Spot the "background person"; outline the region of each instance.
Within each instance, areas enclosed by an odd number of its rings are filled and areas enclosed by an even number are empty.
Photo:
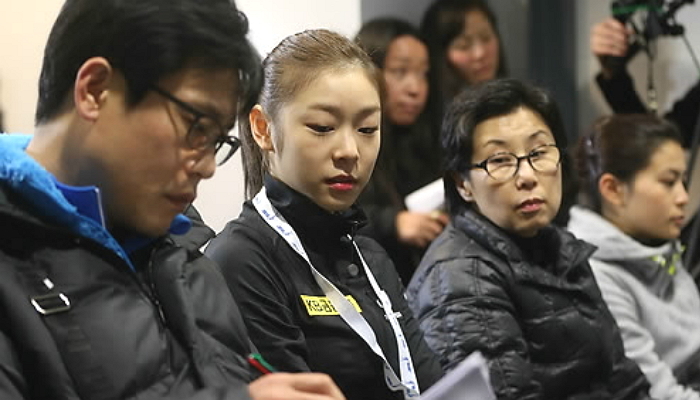
[[[445,185],[446,200],[451,222],[429,248],[407,290],[409,304],[419,320],[428,344],[438,355],[444,368],[451,369],[472,352],[480,351],[488,361],[492,385],[499,399],[647,399],[648,383],[635,363],[625,357],[619,331],[598,290],[587,260],[593,248],[551,223],[559,208],[562,195],[561,148],[566,148],[566,137],[558,109],[550,96],[541,90],[510,79],[488,81],[464,92],[454,99],[445,117],[442,129],[442,145],[446,160]]]
[[[222,163],[237,149],[237,139],[226,135],[246,98],[252,96],[260,75],[257,55],[246,39],[247,21],[231,2],[220,0],[66,0],[48,38],[41,74],[34,135],[0,135],[0,320],[0,396],[3,400],[148,398],[153,399],[272,399],[316,396],[325,399],[344,399],[327,375],[285,374],[263,377],[248,385],[255,376],[244,358],[251,351],[249,339],[237,308],[214,265],[196,250],[176,246],[168,235],[186,233],[190,223],[180,214],[195,197],[198,183],[214,174],[217,156]]]
[[[500,35],[498,31],[495,15],[484,0],[435,0],[428,8],[423,16],[420,29],[428,45],[430,55],[431,75],[431,90],[435,91],[441,116],[441,110],[451,101],[454,96],[467,86],[507,75],[506,63]]]
[[[597,282],[621,332],[626,354],[638,364],[651,383],[651,395],[659,400],[700,399],[700,393],[692,387],[700,382],[700,296],[693,280],[683,266],[679,239],[688,197],[684,184],[686,165],[680,134],[670,122],[650,115],[614,115],[597,121],[591,133],[581,138],[576,151],[577,164],[588,207],[576,206],[572,208],[569,230],[578,237],[598,247],[589,260]]]
[[[626,68],[626,64],[635,54],[629,46],[633,31],[615,18],[608,18],[593,26],[591,30],[590,43],[592,53],[597,57],[601,65],[601,71],[596,77],[596,81],[607,102],[615,114],[632,114],[649,112],[648,108],[640,99],[636,91],[631,77]],[[682,143],[685,149],[693,146],[694,134],[700,110],[700,79],[686,94],[675,102],[671,108],[664,114],[665,118],[676,124],[682,136]],[[684,253],[685,264],[697,280],[700,275],[697,270],[700,265],[700,248],[695,244],[700,233],[700,219],[693,216],[687,223],[683,231],[681,241],[689,247]],[[610,62],[610,57],[622,57],[622,62]],[[697,153],[691,153],[691,158],[696,157]],[[690,151],[697,152],[696,148]]]
[[[601,71],[596,76],[596,81],[607,102],[614,112],[620,114],[648,113],[646,105],[640,99],[634,87],[634,83],[626,68],[626,63],[632,57],[628,53],[630,48],[631,30],[615,18],[610,17],[594,25],[591,30],[590,42],[591,52],[599,59],[601,66]],[[677,125],[682,135],[684,147],[690,147],[692,143],[692,137],[700,110],[700,80],[682,98],[677,100],[664,116]],[[610,56],[624,58],[625,62],[620,68],[617,64],[606,61]]]
[[[228,224],[206,249],[206,254],[219,263],[232,293],[238,302],[254,343],[266,359],[282,371],[321,371],[330,375],[348,399],[402,399],[428,387],[439,378],[442,372],[434,356],[427,347],[403,296],[403,288],[390,259],[376,241],[354,234],[365,222],[364,214],[354,203],[369,179],[379,150],[381,113],[380,102],[380,77],[376,68],[363,50],[343,36],[326,30],[309,30],[286,38],[268,55],[263,64],[265,80],[259,101],[249,115],[250,131],[243,135],[248,193],[257,193],[252,201],[247,201],[240,216]]]
[[[440,161],[436,127],[431,125],[427,110],[429,61],[427,48],[416,29],[406,22],[397,19],[384,18],[372,20],[364,24],[354,39],[369,55],[381,72],[385,87],[382,128],[382,144],[372,177],[357,201],[367,215],[370,223],[360,231],[378,241],[390,256],[404,283],[408,283],[426,247],[442,230],[448,219],[442,212],[417,212],[407,210],[404,200],[406,196],[440,177]]]

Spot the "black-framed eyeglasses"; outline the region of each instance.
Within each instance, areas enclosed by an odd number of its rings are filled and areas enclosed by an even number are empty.
[[[179,99],[168,92],[154,85],[149,88],[194,116],[194,120],[189,127],[186,136],[186,143],[192,149],[200,151],[214,151],[217,167],[227,162],[239,148],[241,144],[239,139],[235,136],[229,135],[227,131],[216,118],[204,112],[200,111],[190,104]]]
[[[480,168],[485,170],[489,176],[499,182],[506,181],[514,177],[518,173],[521,161],[526,159],[534,171],[545,173],[552,173],[558,170],[561,159],[561,153],[558,147],[554,144],[546,144],[533,149],[526,155],[522,156],[518,156],[512,153],[506,152],[497,153],[489,157],[482,162],[470,165],[470,169]]]

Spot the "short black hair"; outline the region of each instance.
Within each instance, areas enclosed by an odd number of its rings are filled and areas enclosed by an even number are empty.
[[[465,175],[472,163],[474,131],[480,123],[495,117],[509,114],[519,107],[524,107],[538,114],[550,129],[559,148],[566,149],[567,137],[558,107],[549,93],[542,89],[511,78],[504,78],[481,83],[465,89],[456,96],[446,110],[441,130],[441,145],[443,150],[445,199],[448,212],[453,216],[461,212],[467,205],[458,192],[453,178],[454,174]],[[563,157],[562,162],[568,159]]]
[[[217,68],[236,70],[239,80],[237,94],[240,113],[253,103],[261,77],[259,57],[247,39],[248,21],[230,0],[66,0],[50,33],[45,50],[39,82],[39,96],[35,119],[37,124],[45,123],[64,110],[72,100],[69,94],[74,84],[77,72],[83,63],[91,57],[105,57],[113,67],[124,75],[127,86],[127,102],[130,107],[142,100],[148,88],[162,78],[186,67]]]

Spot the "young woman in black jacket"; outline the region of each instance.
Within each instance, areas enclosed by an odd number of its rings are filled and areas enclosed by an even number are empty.
[[[379,18],[364,23],[354,40],[364,49],[381,72],[386,89],[383,110],[381,148],[373,175],[357,202],[367,214],[370,223],[359,232],[377,240],[390,256],[404,284],[407,285],[427,246],[442,230],[447,222],[446,214],[437,210],[416,211],[407,209],[405,202],[406,196],[441,177],[437,127],[433,122],[428,107],[428,74],[429,70],[428,49],[416,28],[404,21],[392,18]]]
[[[220,265],[232,293],[237,300],[254,344],[272,365],[282,371],[323,371],[331,376],[349,400],[394,399],[411,399],[439,378],[442,372],[437,360],[427,346],[403,296],[401,283],[390,259],[376,242],[354,234],[365,221],[364,213],[353,204],[369,179],[379,150],[380,134],[380,84],[376,69],[365,53],[348,39],[326,30],[311,30],[287,37],[269,54],[264,63],[265,81],[259,101],[249,116],[250,130],[243,138],[248,195],[255,197],[246,203],[239,218],[231,222],[205,251]]]
[[[566,144],[562,121],[553,100],[542,91],[510,78],[488,82],[460,94],[447,110],[442,131],[442,144],[446,162],[445,183],[446,203],[452,221],[429,248],[408,288],[409,302],[424,331],[428,343],[439,356],[444,367],[450,369],[472,352],[480,351],[488,361],[492,384],[499,399],[648,399],[648,383],[635,363],[625,357],[619,331],[601,296],[587,260],[594,248],[551,224],[559,209],[562,196],[561,153]]]

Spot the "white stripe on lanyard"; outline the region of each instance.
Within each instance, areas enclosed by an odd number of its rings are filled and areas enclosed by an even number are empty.
[[[386,317],[389,321],[395,336],[398,346],[400,370],[402,379],[399,379],[386,358],[371,327],[364,318],[336,287],[313,266],[295,231],[284,218],[272,205],[267,197],[265,187],[253,198],[253,204],[257,211],[266,223],[276,231],[308,264],[317,283],[339,313],[341,317],[367,344],[383,361],[385,378],[388,387],[393,391],[403,390],[405,400],[419,397],[419,389],[408,345],[398,320],[397,313],[393,312],[389,297],[379,286],[361,254],[359,248],[352,237],[348,235],[359,257],[372,288],[380,301]]]

